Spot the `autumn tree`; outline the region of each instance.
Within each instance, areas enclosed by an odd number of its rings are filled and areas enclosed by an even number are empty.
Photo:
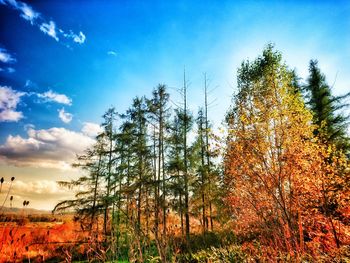
[[[314,134],[318,137],[319,141],[327,147],[323,154],[324,158],[323,169],[324,173],[320,175],[323,182],[322,189],[319,190],[322,194],[322,202],[320,202],[319,210],[326,215],[332,228],[332,231],[338,247],[340,246],[340,241],[332,219],[343,219],[345,215],[341,212],[344,202],[348,200],[347,195],[349,187],[349,173],[346,167],[347,163],[344,154],[349,154],[350,146],[350,140],[347,131],[347,123],[349,116],[343,115],[340,111],[349,105],[342,101],[349,97],[350,93],[340,96],[333,96],[331,88],[327,83],[325,75],[319,69],[317,60],[311,60],[309,66],[309,76],[304,87],[308,105],[313,114],[313,121],[315,125],[315,129]]]
[[[227,152],[225,158],[225,180],[230,192],[227,198],[227,202],[232,208],[233,215],[242,231],[249,233],[254,229],[263,233],[265,237],[278,246],[282,242],[285,249],[303,251],[304,239],[302,229],[303,207],[306,203],[307,188],[316,183],[314,169],[323,161],[318,158],[317,145],[314,141],[313,136],[312,115],[306,108],[299,92],[296,92],[293,83],[293,73],[282,61],[281,54],[273,49],[273,45],[268,45],[261,56],[252,62],[244,61],[238,71],[238,92],[234,98],[234,105],[227,115],[227,119],[229,130],[227,141]]]

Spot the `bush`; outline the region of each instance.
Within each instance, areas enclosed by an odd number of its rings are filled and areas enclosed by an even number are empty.
[[[247,256],[242,250],[240,246],[233,245],[224,247],[215,248],[217,247],[211,247],[208,249],[198,251],[198,252],[181,255],[174,260],[177,262],[185,262],[202,263],[210,262],[214,263],[225,262],[246,262]]]

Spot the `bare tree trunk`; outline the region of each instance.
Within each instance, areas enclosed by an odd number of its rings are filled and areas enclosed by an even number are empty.
[[[206,171],[207,171],[208,186],[209,206],[210,223],[211,227],[211,231],[213,231],[213,225],[212,206],[212,201],[211,194],[212,196],[211,189],[211,165],[210,161],[209,144],[209,130],[208,111],[208,99],[207,82],[207,78],[205,73],[205,138],[206,140],[205,147],[207,167]]]
[[[154,203],[155,223],[154,230],[155,234],[155,238],[156,240],[158,239],[159,219],[159,179],[157,176],[157,166],[156,147],[156,136],[155,127],[153,127],[153,148],[154,168]]]

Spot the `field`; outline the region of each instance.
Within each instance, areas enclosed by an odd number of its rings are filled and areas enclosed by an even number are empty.
[[[104,244],[102,227],[96,241],[92,232],[82,229],[81,223],[74,214],[57,215],[45,214],[26,215],[18,214],[2,214],[0,225],[0,262],[103,262],[107,259],[116,262],[138,262],[137,246],[141,244],[143,253],[143,262],[160,262],[156,245],[153,241],[147,244],[141,242],[137,244],[139,236],[131,234],[127,228],[123,227],[123,232],[128,232],[129,237],[134,237],[126,243],[121,242],[119,249],[112,246],[106,247]],[[216,231],[202,235],[200,222],[194,218],[191,218],[191,252],[187,251],[181,238],[181,231],[179,218],[175,215],[169,215],[167,247],[173,262],[258,262],[266,260],[273,262],[279,258],[279,262],[348,262],[350,255],[349,247],[345,245],[340,249],[333,249],[331,234],[320,235],[318,239],[305,244],[310,248],[318,246],[322,243],[329,247],[327,254],[321,254],[315,251],[315,255],[305,253],[301,259],[288,253],[276,254],[276,247],[263,245],[242,236],[238,236],[223,225],[215,225]],[[118,258],[112,259],[108,256],[113,249],[117,249],[119,254]],[[343,244],[349,244],[349,240],[342,239]],[[343,237],[349,237],[349,233],[344,233]],[[100,217],[100,225],[102,226],[103,219]],[[235,233],[240,232],[236,228]],[[151,239],[155,238],[151,234]]]
[[[68,260],[72,258],[72,253],[81,252],[85,249],[84,240],[86,234],[80,228],[79,224],[74,221],[72,215],[56,216],[45,215],[25,216],[14,214],[8,214],[2,216],[0,224],[0,262],[21,262],[27,260],[33,262],[41,262],[49,260]]]
[[[0,263],[5,262],[60,262],[85,261],[89,259],[89,254],[96,258],[96,250],[99,250],[102,259],[107,251],[102,248],[97,247],[96,244],[103,243],[101,239],[97,240],[93,240],[93,235],[87,230],[82,229],[81,223],[74,214],[54,215],[48,213],[39,214],[36,210],[34,214],[25,213],[19,210],[14,213],[7,213],[0,216]],[[169,233],[174,237],[181,237],[180,223],[179,218],[175,216],[169,216]],[[193,218],[191,227],[194,233],[199,233],[201,229],[200,222]],[[128,255],[128,251],[124,249],[124,254]],[[102,228],[99,233],[102,237]]]

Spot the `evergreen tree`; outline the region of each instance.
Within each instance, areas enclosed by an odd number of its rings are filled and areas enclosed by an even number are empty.
[[[93,231],[98,230],[97,225],[98,227],[97,220],[98,216],[104,213],[104,197],[101,193],[103,186],[103,178],[106,171],[103,158],[103,150],[106,146],[103,140],[98,139],[95,145],[85,151],[85,153],[77,157],[77,162],[73,164],[73,167],[77,167],[87,172],[84,175],[75,180],[69,181],[59,181],[58,184],[69,189],[77,189],[75,199],[63,201],[57,204],[53,210],[53,212],[66,210],[72,208],[74,208],[77,214],[79,215],[82,228],[87,228]]]
[[[156,235],[158,235],[159,213],[159,208],[162,207],[162,215],[163,235],[166,236],[166,219],[167,201],[166,203],[167,188],[166,184],[167,178],[166,172],[165,147],[165,142],[167,130],[169,125],[168,120],[170,116],[170,110],[168,105],[169,99],[169,95],[166,90],[166,85],[161,84],[153,91],[152,95],[153,95],[152,99],[148,100],[149,118],[157,133],[157,151],[156,155],[157,163],[156,170],[157,168],[157,177],[155,182],[157,186],[155,200],[156,200],[155,213],[155,229]]]
[[[335,144],[337,148],[346,152],[349,152],[350,148],[350,144],[349,137],[347,133],[347,122],[350,116],[345,116],[338,112],[348,105],[341,102],[341,101],[350,96],[350,93],[342,96],[332,96],[331,87],[327,84],[325,76],[319,69],[317,60],[311,60],[309,67],[309,76],[306,85],[304,86],[308,100],[307,103],[314,114],[313,121],[317,126],[315,133],[320,136],[321,139],[326,142]]]
[[[174,200],[174,206],[180,215],[181,229],[182,236],[184,236],[185,231],[184,224],[184,207],[185,185],[185,165],[184,154],[185,150],[184,145],[184,139],[185,131],[184,127],[186,122],[186,132],[190,131],[192,127],[192,116],[188,112],[185,116],[183,109],[177,108],[179,109],[175,109],[175,113],[173,121],[171,125],[171,133],[168,140],[169,148],[169,152],[168,169],[173,178],[172,183],[171,189],[173,190],[175,197],[178,197],[178,200]],[[188,152],[190,147],[189,146],[187,150]]]
[[[133,138],[132,147],[132,152],[134,156],[134,167],[133,171],[135,180],[135,185],[137,189],[137,224],[138,228],[141,228],[141,223],[142,205],[144,201],[148,200],[149,185],[151,178],[150,179],[151,173],[150,154],[149,149],[147,145],[147,118],[146,120],[147,109],[144,98],[135,98],[132,106],[128,112],[129,113],[132,126],[132,134]],[[148,206],[148,202],[146,202],[146,211],[149,210]],[[147,227],[148,225],[148,217],[146,216]]]
[[[187,242],[189,241],[190,229],[189,205],[189,179],[188,146],[188,133],[191,129],[189,113],[187,106],[187,84],[185,72],[184,70],[182,94],[183,98],[183,145],[184,151],[183,155],[184,163],[184,192],[185,202],[184,206],[185,214],[185,226],[186,238]]]
[[[116,131],[115,122],[117,115],[117,113],[114,107],[110,107],[103,116],[104,121],[101,126],[102,126],[104,130],[98,137],[100,139],[105,141],[106,145],[105,149],[102,151],[105,156],[106,162],[106,172],[105,174],[106,188],[104,200],[105,204],[104,219],[104,233],[107,238],[108,225],[112,226],[113,218],[109,223],[109,210],[112,205],[112,212],[114,209],[114,197],[112,191],[113,186],[112,182],[117,181],[113,178],[115,175],[115,171],[112,170],[115,168],[114,161],[115,163],[115,139]]]

